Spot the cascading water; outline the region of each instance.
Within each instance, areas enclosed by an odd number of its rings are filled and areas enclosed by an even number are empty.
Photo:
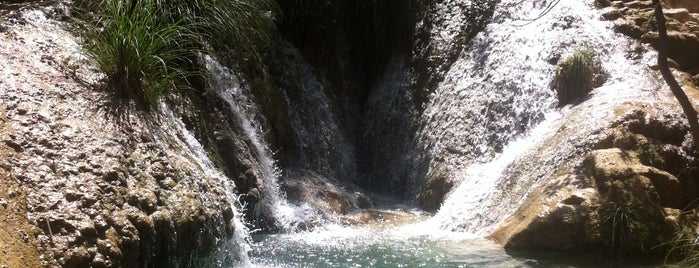
[[[159,135],[156,133],[155,137],[163,144],[169,144],[171,140],[166,137],[179,137],[174,142],[178,143],[183,150],[179,152],[186,158],[194,160],[205,177],[214,179],[220,182],[225,191],[227,200],[233,212],[233,216],[232,223],[235,227],[232,239],[233,243],[224,243],[225,248],[220,251],[224,254],[216,257],[218,262],[224,262],[232,258],[241,263],[250,263],[248,255],[251,239],[250,239],[248,226],[243,219],[243,213],[239,210],[242,206],[239,201],[239,196],[233,193],[235,186],[233,180],[221,173],[214,165],[209,158],[207,152],[194,136],[185,126],[182,120],[173,114],[175,113],[164,103],[160,103],[160,109],[162,113],[163,120],[166,124],[162,125],[160,129],[166,131],[165,135]]]
[[[383,82],[388,88],[372,96],[373,106],[381,104],[383,98],[400,97],[390,104],[412,112],[408,115],[390,114],[392,108],[374,110],[367,115],[380,114],[388,118],[418,119],[420,128],[415,139],[422,158],[429,159],[429,166],[445,165],[450,172],[450,178],[459,184],[450,194],[439,211],[430,219],[419,213],[408,212],[395,219],[361,226],[323,225],[310,232],[291,232],[255,236],[250,251],[252,262],[264,266],[382,266],[386,265],[435,266],[466,266],[489,267],[546,265],[547,261],[534,261],[507,256],[501,248],[482,238],[490,233],[522,203],[532,189],[555,170],[562,161],[577,157],[571,155],[585,152],[582,145],[590,134],[606,125],[615,107],[625,101],[651,100],[650,94],[638,88],[653,89],[658,86],[642,64],[624,57],[629,42],[611,31],[608,25],[600,21],[591,1],[534,1],[502,0],[496,10],[493,22],[464,49],[429,99],[421,116],[412,104],[411,96],[399,88],[409,86],[408,77],[389,70]],[[315,220],[311,209],[289,205],[278,184],[279,172],[261,135],[261,128],[254,123],[255,108],[240,81],[227,69],[207,57],[207,64],[215,92],[228,103],[254,147],[264,174],[265,193],[258,209],[270,211],[281,229],[292,230],[295,223]],[[593,92],[589,100],[574,107],[556,108],[554,94],[549,85],[555,73],[555,61],[575,50],[587,46],[596,52],[608,74],[607,83]],[[304,146],[319,146],[315,158],[344,150],[327,151],[329,133],[338,133],[332,106],[319,106],[309,110],[323,113],[303,111],[292,115],[298,136],[296,140]],[[322,94],[322,80],[314,79],[312,70],[302,69],[300,75],[292,76],[303,90],[295,98],[313,97],[310,104],[328,103],[328,98]],[[299,168],[329,168],[338,163],[321,162],[317,167],[312,163]],[[324,176],[346,173],[338,164],[335,170],[320,170]],[[401,60],[389,65],[404,70],[407,63]],[[351,163],[355,155],[334,158]],[[320,127],[318,135],[305,126]],[[295,53],[290,61],[303,61]],[[306,62],[290,65],[294,70]],[[345,144],[346,140],[336,137],[335,141]],[[574,128],[567,128],[565,123],[574,123]],[[324,117],[316,121],[308,116]],[[369,126],[376,129],[383,126],[379,124]],[[566,263],[559,260],[548,264]],[[303,110],[309,107],[289,107]],[[323,122],[335,123],[323,127]]]
[[[645,69],[625,57],[629,42],[611,31],[608,25],[599,20],[599,14],[586,1],[561,1],[547,9],[552,1],[502,1],[496,10],[493,22],[473,40],[471,46],[452,67],[428,104],[424,117],[426,124],[422,132],[423,148],[434,158],[442,158],[441,162],[454,172],[454,179],[462,182],[451,194],[433,220],[442,228],[482,235],[487,235],[518,207],[531,188],[535,187],[545,174],[534,173],[514,179],[507,169],[516,168],[518,159],[530,151],[542,150],[543,143],[568,121],[572,121],[576,113],[569,113],[568,108],[554,109],[554,95],[549,85],[554,75],[555,61],[575,50],[587,47],[595,51],[609,77],[609,81],[593,93],[592,102],[603,100],[593,108],[581,104],[582,112],[593,118],[593,109],[614,109],[613,105],[642,95],[638,88],[653,89],[651,77]],[[590,121],[577,126],[577,132],[569,133],[575,137],[586,137],[594,126],[612,117],[600,116],[599,121]],[[560,157],[571,152],[551,152],[550,158]],[[624,84],[627,89],[619,89],[617,84]],[[528,131],[527,137],[515,139]]]
[[[545,120],[537,126],[525,137],[512,142],[505,146],[503,152],[487,163],[479,163],[473,164],[461,172],[457,176],[465,179],[444,203],[437,214],[431,219],[433,223],[443,229],[465,231],[479,236],[486,235],[508,214],[501,214],[496,216],[490,215],[499,208],[506,197],[498,196],[499,180],[503,179],[505,171],[517,158],[533,148],[546,137],[552,134],[551,128],[561,116],[556,112],[547,113]]]
[[[262,128],[249,119],[254,117],[256,111],[255,104],[247,99],[242,84],[239,79],[232,74],[229,69],[224,67],[207,55],[205,61],[213,89],[229,106],[237,118],[241,128],[253,145],[259,163],[261,167],[264,190],[262,197],[255,207],[255,213],[259,216],[266,214],[272,215],[276,221],[275,225],[285,231],[293,231],[302,223],[317,222],[321,219],[309,205],[295,206],[288,203],[279,185],[279,171],[275,164],[268,147],[261,134]]]

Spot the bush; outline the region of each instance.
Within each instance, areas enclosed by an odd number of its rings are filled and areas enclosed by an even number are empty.
[[[594,84],[594,76],[600,72],[600,67],[595,64],[592,50],[585,48],[575,52],[563,62],[556,71],[553,86],[557,93],[560,105],[564,105],[579,100],[592,91]]]
[[[78,24],[84,31],[87,54],[95,59],[102,71],[107,74],[109,87],[116,93],[135,100],[146,108],[154,107],[159,98],[175,89],[190,87],[189,79],[201,75],[201,67],[196,64],[197,58],[202,53],[214,54],[214,51],[222,51],[231,48],[240,52],[240,58],[245,58],[244,54],[254,53],[255,47],[270,41],[271,18],[265,13],[273,7],[272,2],[265,0],[233,0],[229,1],[211,0],[105,0],[97,1],[84,0],[74,3],[74,14],[79,14]]]
[[[190,72],[184,67],[190,65],[198,52],[195,34],[186,26],[193,22],[180,18],[175,19],[167,11],[159,10],[154,0],[141,0],[138,4],[134,4],[130,1],[109,0],[100,5],[97,23],[88,26],[86,34],[86,48],[89,56],[95,59],[102,71],[107,74],[109,87],[114,89],[117,93],[138,101],[146,107],[151,107],[160,96],[185,81]]]

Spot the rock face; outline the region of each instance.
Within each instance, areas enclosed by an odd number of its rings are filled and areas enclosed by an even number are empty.
[[[663,1],[665,5],[663,11],[667,20],[668,34],[669,39],[668,56],[673,62],[675,68],[695,75],[699,73],[699,39],[697,35],[699,31],[699,16],[696,1],[674,0]],[[651,1],[617,1],[604,9],[603,19],[615,21],[615,28],[618,32],[650,44],[656,49],[659,43],[659,39]]]
[[[699,5],[696,1],[688,0],[663,0],[662,2],[666,5],[673,8],[685,8],[689,10],[690,12],[695,13],[699,13]]]
[[[234,214],[221,181],[210,174],[217,173],[208,163],[201,147],[180,118],[194,126],[194,116],[183,112],[171,112],[167,104],[162,105],[164,115],[158,118],[111,99],[108,93],[92,89],[100,77],[93,64],[83,57],[75,37],[65,31],[62,24],[47,16],[51,12],[29,9],[18,12],[10,19],[3,17],[1,22],[9,28],[0,33],[0,59],[4,66],[0,72],[0,103],[7,111],[8,123],[12,130],[2,136],[2,142],[15,151],[17,155],[9,160],[10,170],[26,191],[28,221],[39,231],[31,238],[37,241],[42,265],[70,267],[132,267],[169,266],[215,249],[220,241],[226,241],[236,226],[230,225]],[[185,110],[193,110],[190,103],[184,102]],[[244,165],[230,165],[242,169]]]
[[[674,174],[679,174],[690,162],[683,144],[687,128],[679,118],[655,117],[637,109],[615,123],[606,132],[606,136],[593,146],[597,150],[592,151],[579,163],[575,173],[560,176],[536,189],[521,208],[502,225],[492,236],[510,249],[539,249],[572,252],[594,252],[610,254],[620,257],[636,254],[662,253],[664,247],[657,247],[672,241],[678,228],[679,211],[686,208],[697,197],[694,188],[688,186],[697,179],[685,176],[678,179]]]
[[[27,220],[26,192],[22,186],[16,178],[12,176],[10,163],[9,159],[14,157],[14,150],[6,146],[6,144],[0,143],[0,248],[2,252],[0,255],[0,266],[5,267],[40,267],[39,254],[37,250],[35,237],[39,230]],[[4,110],[0,106],[0,137],[4,140],[8,140],[5,136],[9,131],[8,120],[5,116]]]
[[[439,165],[431,171],[426,182],[421,190],[419,190],[417,197],[417,202],[419,207],[429,212],[436,212],[441,206],[444,199],[454,185],[449,176],[449,173],[445,165]]]
[[[435,177],[436,167],[445,160],[428,154],[429,150],[449,150],[438,146],[421,144],[421,128],[437,131],[444,126],[436,127],[429,123],[440,122],[436,117],[442,114],[425,112],[433,94],[444,81],[460,57],[469,49],[476,49],[473,40],[485,27],[492,18],[495,9],[496,1],[487,0],[465,1],[426,1],[424,12],[416,23],[412,38],[413,45],[411,51],[399,53],[392,57],[381,78],[372,87],[365,105],[364,122],[361,137],[364,141],[362,153],[365,157],[365,168],[368,172],[365,184],[374,189],[378,189],[403,198],[416,201],[421,208],[433,211],[441,204],[443,198],[450,189],[453,177],[450,173]],[[457,135],[447,130],[443,135],[451,138]],[[439,152],[446,156],[451,153]],[[470,96],[461,96],[464,100]]]

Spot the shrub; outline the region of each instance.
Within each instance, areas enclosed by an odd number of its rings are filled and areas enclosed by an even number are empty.
[[[632,233],[633,215],[633,211],[628,207],[616,207],[605,216],[602,223],[602,232],[604,235],[605,241],[604,241],[607,246],[612,252],[614,254],[622,260],[623,256],[633,245],[629,245],[631,239]]]
[[[588,94],[593,89],[594,78],[595,74],[600,72],[600,68],[595,64],[592,50],[585,48],[575,52],[562,63],[556,71],[553,86],[557,93],[560,105],[564,105],[579,100]]]
[[[665,262],[668,264],[672,262],[676,262],[676,265],[680,267],[697,267],[699,264],[699,238],[693,228],[685,227],[677,232],[674,240],[670,244],[671,247],[667,254]]]
[[[271,43],[271,35],[273,24],[271,13],[277,10],[277,6],[273,0],[156,0],[159,6],[174,8],[178,17],[188,17],[197,22],[191,25],[193,29],[211,48],[208,53],[230,49],[238,50],[240,54],[253,53],[260,48],[265,47]]]
[[[74,14],[78,14],[78,25],[84,30],[87,54],[95,59],[102,71],[107,74],[109,87],[116,93],[135,100],[146,108],[152,107],[160,97],[175,89],[189,87],[189,79],[201,75],[201,67],[196,64],[198,56],[202,53],[214,54],[214,51],[222,51],[231,48],[239,51],[240,58],[244,58],[244,54],[253,53],[256,46],[267,43],[270,39],[271,19],[265,12],[273,7],[272,1],[264,0],[232,0],[228,1],[214,0],[103,0],[97,1],[83,0],[74,2]]]
[[[191,22],[185,17],[177,18],[167,11],[159,8],[154,0],[129,1],[107,0],[98,5],[96,21],[86,25],[85,37],[87,54],[97,62],[101,70],[106,73],[108,80],[108,86],[118,94],[123,95],[135,100],[146,107],[152,107],[158,98],[186,80],[189,73],[185,66],[191,66],[191,62],[198,52],[195,35],[188,26]]]

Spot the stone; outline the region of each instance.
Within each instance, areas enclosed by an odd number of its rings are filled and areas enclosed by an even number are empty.
[[[63,258],[64,260],[63,267],[69,268],[82,267],[88,267],[87,263],[88,264],[92,258],[86,248],[78,247],[68,251]]]
[[[617,32],[625,35],[635,39],[639,39],[643,36],[645,32],[638,26],[632,21],[622,21],[614,24],[613,29]]]
[[[686,8],[678,8],[670,9],[664,8],[663,12],[665,16],[676,20],[681,23],[685,23],[694,19],[690,14]]]
[[[679,180],[671,174],[654,168],[649,168],[647,171],[641,174],[649,179],[660,196],[660,205],[664,207],[679,209],[685,208],[684,196],[682,186]]]
[[[652,8],[653,6],[652,1],[631,1],[626,3],[625,2],[625,6],[630,8],[639,9],[645,9]]]
[[[699,3],[695,0],[662,0],[662,1],[665,5],[666,6],[672,8],[684,8],[693,13],[699,13]]]
[[[602,8],[611,6],[613,4],[608,0],[595,0],[595,3],[598,8]]]
[[[699,39],[695,34],[673,31],[668,32],[668,57],[672,59],[679,64],[679,67],[684,70],[691,70],[699,67]],[[658,47],[660,38],[657,32],[649,32],[642,35],[641,42],[650,43],[654,48]]]
[[[426,181],[417,196],[417,201],[420,208],[429,212],[434,212],[438,210],[447,194],[452,188],[454,185],[449,176],[450,175],[445,165],[441,164],[437,164],[429,173]]]
[[[608,8],[603,9],[602,17],[606,20],[615,20],[622,17],[623,15],[619,9],[611,7],[606,7]]]

